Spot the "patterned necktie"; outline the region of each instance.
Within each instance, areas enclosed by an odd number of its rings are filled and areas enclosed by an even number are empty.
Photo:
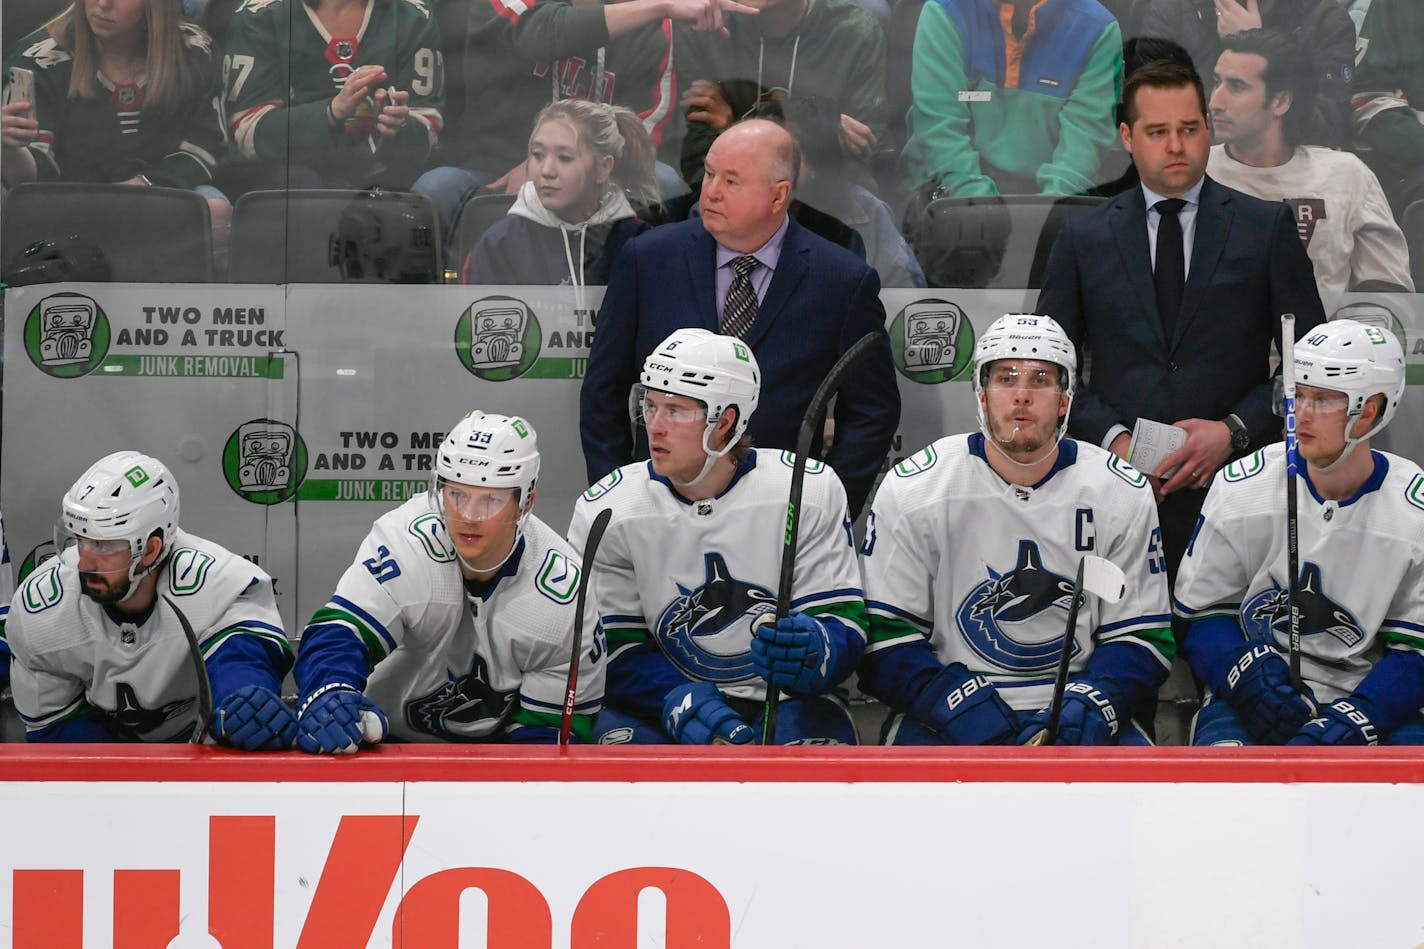
[[[1181,199],[1163,199],[1154,205],[1160,215],[1157,229],[1154,280],[1158,310],[1169,346],[1174,337],[1177,319],[1181,306],[1185,276],[1183,236],[1178,214],[1187,203]]]
[[[724,303],[721,324],[721,333],[742,338],[755,321],[758,310],[758,303],[750,275],[760,263],[753,255],[744,255],[733,259],[730,264],[735,274]]]

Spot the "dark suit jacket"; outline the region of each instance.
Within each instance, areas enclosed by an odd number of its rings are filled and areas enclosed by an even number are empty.
[[[843,479],[853,513],[861,507],[887,455],[899,421],[900,403],[876,274],[863,260],[807,231],[793,220],[789,225],[779,259],[757,317],[746,338],[756,356],[763,378],[758,407],[748,428],[756,446],[793,450],[803,415],[819,384],[842,353],[869,331],[879,332],[885,341],[850,373],[840,391],[835,412],[836,436],[827,460]],[[715,241],[698,219],[653,229],[629,242],[616,260],[599,315],[581,395],[581,436],[590,483],[647,452],[641,429],[636,447],[629,426],[628,399],[647,355],[677,327],[699,327],[718,332],[715,280]]]
[[[1269,345],[1273,337],[1279,344],[1280,314],[1294,312],[1298,336],[1325,319],[1311,267],[1287,205],[1264,201],[1220,185],[1207,177],[1201,191],[1190,267],[1173,340],[1168,341],[1156,306],[1143,191],[1137,186],[1092,210],[1068,219],[1053,246],[1037,309],[1057,319],[1079,348],[1080,367],[1088,354],[1092,369],[1071,408],[1069,427],[1072,436],[1098,445],[1115,423],[1131,427],[1139,416],[1169,423],[1188,418],[1220,419],[1235,412],[1251,432],[1253,445],[1280,440],[1283,422],[1272,414]]]

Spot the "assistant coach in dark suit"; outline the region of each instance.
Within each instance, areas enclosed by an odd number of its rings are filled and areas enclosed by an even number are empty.
[[[782,127],[762,119],[740,122],[717,138],[706,158],[700,219],[658,227],[631,241],[616,259],[599,315],[580,401],[580,429],[590,483],[647,452],[641,431],[635,447],[629,424],[629,391],[637,381],[645,357],[677,327],[699,327],[744,338],[754,352],[763,374],[759,407],[749,422],[754,445],[794,450],[801,419],[816,389],[841,354],[868,332],[879,332],[884,342],[853,370],[839,391],[833,444],[826,458],[844,482],[853,515],[860,509],[887,455],[899,421],[900,403],[876,274],[863,260],[802,228],[786,214],[800,159],[795,143]]]
[[[1310,264],[1287,205],[1263,201],[1225,187],[1204,176],[1210,143],[1202,84],[1194,70],[1174,63],[1152,63],[1134,72],[1124,86],[1121,137],[1139,173],[1142,184],[1067,222],[1053,247],[1037,309],[1057,319],[1092,364],[1083,389],[1073,402],[1070,433],[1126,457],[1131,428],[1139,417],[1176,425],[1187,432],[1186,444],[1164,462],[1160,472],[1176,471],[1165,483],[1154,479],[1170,576],[1174,576],[1213,474],[1225,463],[1282,437],[1282,421],[1273,414],[1270,343],[1279,337],[1281,313],[1295,313],[1297,337],[1325,319]]]

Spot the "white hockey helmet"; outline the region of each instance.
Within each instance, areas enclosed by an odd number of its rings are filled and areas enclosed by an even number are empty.
[[[439,446],[434,467],[431,496],[433,504],[442,480],[472,486],[517,489],[521,511],[527,511],[537,480],[540,464],[536,433],[532,425],[520,417],[486,413],[475,410],[456,424]]]
[[[139,579],[162,564],[171,552],[178,526],[179,494],[176,480],[162,461],[135,451],[119,451],[103,457],[89,468],[64,495],[56,548],[63,551],[69,538],[95,540],[122,540],[128,542],[131,560],[128,573],[132,594]],[[161,532],[163,547],[156,561],[145,570],[141,563],[147,540],[156,531]]]
[[[1382,328],[1348,319],[1340,319],[1314,327],[1293,345],[1296,383],[1344,393],[1348,396],[1345,447],[1339,459],[1322,470],[1328,470],[1350,453],[1359,441],[1375,436],[1388,424],[1397,409],[1406,387],[1406,365],[1402,346],[1394,333]],[[1349,437],[1349,431],[1361,414],[1368,399],[1376,394],[1384,396],[1385,404],[1373,428],[1358,438]]]
[[[1008,359],[1041,360],[1057,365],[1061,371],[1064,391],[1070,402],[1058,425],[1056,439],[1061,439],[1066,431],[1068,417],[1075,389],[1077,364],[1075,347],[1060,325],[1051,316],[1028,313],[1012,313],[999,317],[977,340],[973,358],[973,384],[976,397],[983,391],[989,366],[996,361]],[[983,406],[979,403],[978,412],[981,430],[988,437],[988,425]]]
[[[640,380],[642,388],[639,392],[640,410],[643,391],[654,390],[685,396],[702,402],[707,407],[707,418],[703,436],[703,447],[711,459],[725,455],[745,431],[758,404],[761,379],[758,363],[749,346],[737,337],[720,335],[701,328],[682,328],[671,333],[645,360]],[[737,408],[737,419],[725,445],[715,451],[710,445],[710,437],[726,410],[733,405]]]

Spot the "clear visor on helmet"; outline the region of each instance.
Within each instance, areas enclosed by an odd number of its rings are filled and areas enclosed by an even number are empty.
[[[1007,360],[999,360],[989,366],[984,372],[983,387],[988,390],[1005,390],[1039,392],[1063,391],[1062,370],[1054,364],[1022,364]]]
[[[708,416],[706,405],[689,397],[649,389],[640,383],[634,387],[635,418],[642,425],[650,425],[658,421],[674,426],[706,424]]]
[[[1295,408],[1297,412],[1305,411],[1317,415],[1345,414],[1351,401],[1349,395],[1342,392],[1302,385],[1297,387],[1295,398]],[[1281,417],[1286,416],[1283,378],[1277,376],[1274,382],[1273,393],[1273,406],[1275,414]]]
[[[466,522],[480,522],[498,518],[510,522],[517,521],[519,513],[516,501],[519,492],[519,488],[497,488],[466,485],[441,479],[437,488],[440,504],[447,517]]]
[[[71,532],[62,518],[54,526],[54,538],[56,553],[65,555],[66,551],[73,550],[68,556],[78,561],[82,570],[107,572],[127,569],[132,560],[132,548],[129,540],[124,538],[106,539],[94,539]]]

